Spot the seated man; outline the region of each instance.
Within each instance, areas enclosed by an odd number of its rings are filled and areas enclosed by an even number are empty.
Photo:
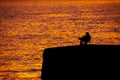
[[[87,31],[86,33],[87,34],[82,37],[78,39],[80,40],[80,45],[87,45],[88,43],[89,41],[90,43],[91,37],[90,35]]]

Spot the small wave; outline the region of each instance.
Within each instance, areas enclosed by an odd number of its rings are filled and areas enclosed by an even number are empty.
[[[28,70],[0,70],[0,72],[32,72],[41,71],[41,69],[32,69]]]

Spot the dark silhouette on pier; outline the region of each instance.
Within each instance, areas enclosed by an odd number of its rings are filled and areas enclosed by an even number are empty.
[[[44,50],[43,57],[42,74],[41,76],[42,80],[82,80],[82,79],[86,80],[90,79],[94,80],[99,79],[115,79],[114,74],[115,76],[117,75],[116,71],[118,71],[119,67],[118,68],[119,62],[119,55],[120,45],[94,45],[90,44],[92,45],[82,46],[81,45],[75,46],[69,46],[63,47],[49,48]]]
[[[87,33],[86,31],[85,35],[80,38],[79,37],[80,43],[80,45],[87,45],[88,43],[89,41],[90,43],[91,37],[91,36],[88,31]]]

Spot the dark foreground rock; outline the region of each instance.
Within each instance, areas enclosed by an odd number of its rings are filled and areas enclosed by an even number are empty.
[[[44,50],[43,57],[42,75],[41,78],[44,80],[77,80],[81,80],[96,79],[94,80],[101,79],[115,79],[117,77],[119,70],[118,72],[119,66],[119,59],[120,49],[120,45],[88,45],[84,46],[69,46],[63,47],[49,48]]]

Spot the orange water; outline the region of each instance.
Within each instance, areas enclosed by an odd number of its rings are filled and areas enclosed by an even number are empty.
[[[45,48],[61,46],[79,45],[79,40],[75,37],[81,37],[87,31],[91,33],[92,39],[90,44],[105,44],[116,45],[120,45],[120,4],[115,3],[117,4],[96,4],[92,5],[84,4],[80,4],[74,5],[70,4],[64,5],[66,4],[57,4],[59,5],[54,4],[48,5],[49,4],[39,5],[4,5],[0,6],[0,80],[40,80],[42,64],[42,55],[43,51]]]

